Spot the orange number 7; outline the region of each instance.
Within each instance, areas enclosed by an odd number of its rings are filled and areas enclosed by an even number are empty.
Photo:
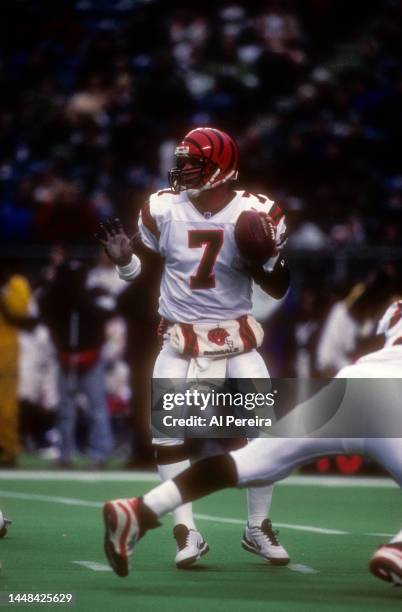
[[[207,289],[215,287],[215,276],[212,272],[214,266],[220,250],[223,244],[224,237],[223,230],[188,230],[188,244],[190,248],[199,248],[205,246],[196,274],[190,277],[190,285],[191,289]]]

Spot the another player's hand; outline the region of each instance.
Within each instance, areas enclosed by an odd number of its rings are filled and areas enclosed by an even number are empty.
[[[109,259],[117,266],[124,266],[130,263],[133,253],[132,242],[125,232],[119,219],[117,218],[113,220],[109,219],[99,225],[99,233],[95,234],[95,238],[102,244]]]

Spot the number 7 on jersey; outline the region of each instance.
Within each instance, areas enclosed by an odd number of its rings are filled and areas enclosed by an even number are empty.
[[[217,230],[188,230],[188,244],[190,248],[200,248],[205,247],[197,270],[195,275],[190,277],[190,286],[192,290],[215,288],[215,276],[212,272],[220,250],[223,244],[224,237],[222,228]]]

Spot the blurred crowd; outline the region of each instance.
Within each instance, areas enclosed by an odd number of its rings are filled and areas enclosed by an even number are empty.
[[[241,148],[241,181],[250,191],[264,192],[281,201],[292,217],[293,233],[289,247],[315,249],[334,245],[379,244],[391,246],[401,244],[402,184],[400,145],[402,134],[402,53],[402,9],[399,0],[352,2],[344,0],[261,0],[254,2],[229,1],[192,3],[175,0],[64,0],[56,4],[41,0],[20,0],[2,3],[8,18],[1,21],[0,106],[0,240],[15,243],[87,242],[97,221],[116,213],[133,226],[139,207],[148,193],[165,184],[175,141],[192,126],[213,124],[235,135]]]
[[[234,135],[241,149],[239,186],[269,195],[283,205],[289,229],[288,253],[293,274],[292,290],[278,306],[255,292],[255,314],[267,330],[263,352],[272,376],[293,377],[330,376],[374,345],[375,322],[389,300],[399,276],[396,253],[402,239],[402,111],[402,3],[398,0],[352,2],[345,0],[276,0],[196,2],[151,0],[5,0],[0,10],[8,18],[0,20],[0,290],[0,466],[17,465],[22,446],[53,458],[63,467],[73,465],[79,451],[91,467],[103,467],[112,455],[137,465],[150,457],[148,422],[149,386],[145,385],[156,353],[158,267],[153,265],[143,278],[127,286],[103,258],[98,259],[93,235],[100,220],[119,215],[130,234],[135,228],[138,212],[150,192],[165,186],[176,141],[193,126],[214,125]],[[373,250],[368,260],[354,260],[347,269],[334,268],[334,254],[357,248]],[[387,260],[378,261],[373,247],[389,247]],[[86,257],[77,257],[77,253],[89,247]]]

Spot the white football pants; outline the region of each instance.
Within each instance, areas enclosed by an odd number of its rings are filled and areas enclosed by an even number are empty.
[[[227,358],[226,374],[226,378],[269,378],[269,374],[263,358],[256,350],[233,356]],[[186,379],[190,362],[190,358],[179,354],[166,342],[156,360],[153,373],[153,378]],[[183,439],[167,438],[154,438],[152,443],[163,445],[177,445],[183,443]]]

